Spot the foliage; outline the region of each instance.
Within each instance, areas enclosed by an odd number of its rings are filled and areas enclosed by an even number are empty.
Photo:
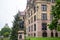
[[[60,31],[60,25],[58,25],[57,30]]]
[[[60,18],[60,1],[58,0],[56,0],[56,2],[55,6],[52,7],[51,15],[52,14],[53,15],[53,19],[49,26],[50,30],[57,29],[58,25],[58,21]]]
[[[10,40],[18,40],[18,37],[19,25],[18,23],[20,19],[19,20],[18,13],[15,17],[15,21],[14,19],[12,30]]]
[[[5,27],[1,29],[1,35],[5,36],[4,37],[8,37],[10,35],[11,29],[9,27],[3,26]],[[7,34],[8,33],[10,34]],[[5,35],[5,34],[6,34],[7,35]]]
[[[9,32],[5,32],[3,35],[6,37],[8,37],[10,33]]]
[[[56,2],[60,3],[60,0],[56,0]]]
[[[1,35],[1,30],[0,32],[0,37]]]

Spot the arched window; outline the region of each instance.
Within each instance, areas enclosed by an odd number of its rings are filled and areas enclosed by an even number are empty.
[[[52,31],[51,33],[51,37],[53,37],[54,36]]]
[[[43,37],[47,37],[47,32],[45,30],[42,34]]]
[[[55,36],[58,37],[58,33],[56,31]]]

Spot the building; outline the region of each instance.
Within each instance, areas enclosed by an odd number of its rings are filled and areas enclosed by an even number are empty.
[[[57,36],[55,37],[60,36],[60,32],[56,32],[54,29],[52,34],[51,31],[48,27],[47,25],[50,23],[53,17],[52,16],[50,13],[51,13],[52,6],[56,5],[55,4],[55,0],[27,0],[27,6],[25,12],[26,16],[25,21],[26,30],[26,34],[29,36],[36,37],[50,37],[55,36],[53,37]]]
[[[18,40],[24,40],[24,35],[25,31],[24,33],[25,29],[25,24],[24,26],[25,22],[24,24],[25,20],[25,13],[23,12],[18,11],[18,16],[20,20],[19,21],[20,30],[18,32]]]
[[[23,12],[18,11],[18,15],[20,20],[19,21],[20,26],[21,30],[24,30],[25,26],[24,28],[25,24],[24,26],[25,18],[25,13]]]

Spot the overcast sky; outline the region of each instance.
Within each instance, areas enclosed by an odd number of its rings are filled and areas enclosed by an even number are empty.
[[[23,11],[24,11],[24,10],[26,7],[26,1],[28,0],[0,0],[0,29],[3,28],[3,27],[7,22],[9,26],[12,27],[12,22],[14,18],[13,16],[17,14],[16,13],[19,11],[17,10]]]

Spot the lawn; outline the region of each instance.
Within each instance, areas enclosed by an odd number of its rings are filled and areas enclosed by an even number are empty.
[[[9,38],[5,38],[1,39],[0,37],[0,40],[9,40]]]
[[[37,37],[30,37],[25,39],[30,40],[60,40],[60,38],[54,37],[50,37],[52,38],[48,37],[41,37],[43,38]]]

